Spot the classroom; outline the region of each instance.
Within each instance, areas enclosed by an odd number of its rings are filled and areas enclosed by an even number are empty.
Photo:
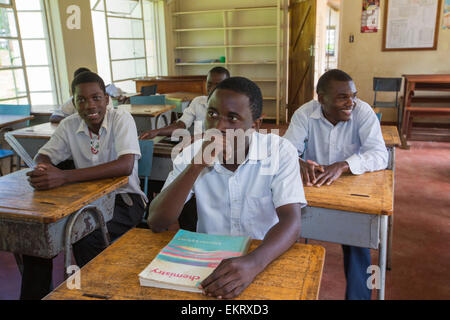
[[[104,0],[0,0],[0,300],[446,300],[450,299],[450,208],[450,0]],[[164,271],[170,265],[200,268]],[[267,306],[257,302],[252,310],[266,310]],[[192,315],[198,306],[183,304]],[[241,249],[229,249],[240,240]]]

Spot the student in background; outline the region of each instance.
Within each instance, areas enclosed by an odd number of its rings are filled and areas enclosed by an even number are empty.
[[[189,129],[194,123],[194,121],[204,121],[206,116],[207,104],[207,98],[219,83],[225,79],[229,78],[230,74],[228,70],[222,67],[215,67],[208,72],[207,79],[207,92],[208,96],[200,96],[193,99],[188,107],[184,110],[181,118],[174,123],[168,126],[148,131],[141,134],[140,139],[152,139],[157,136],[170,136],[177,129]]]
[[[50,117],[49,121],[53,123],[59,123],[63,119],[75,113],[76,111],[75,107],[73,103],[73,97],[69,97],[71,98],[61,106],[54,110],[54,111]],[[111,97],[117,98],[120,102],[124,103],[127,99],[123,97],[123,91],[119,88],[115,87],[112,83],[106,87],[106,93]],[[81,67],[74,72],[74,78],[83,72],[91,72],[88,68]],[[113,108],[113,104],[111,98],[108,104],[108,108]]]
[[[153,231],[158,232],[164,231],[176,221],[186,202],[195,194],[198,213],[197,231],[204,233],[249,236],[254,239],[261,239],[262,243],[258,248],[245,256],[223,260],[211,275],[200,284],[206,295],[224,298],[232,298],[240,294],[267,265],[291,247],[300,235],[301,207],[306,205],[295,147],[285,139],[272,134],[264,135],[257,132],[261,123],[262,95],[258,86],[247,78],[233,77],[220,82],[210,96],[205,123],[207,136],[214,128],[217,135],[214,140],[201,139],[196,141],[183,150],[174,161],[173,170],[169,175],[162,191],[151,203],[149,213],[148,224]],[[249,133],[245,139],[232,144],[226,136],[227,129],[234,134],[239,131]],[[209,159],[207,152],[213,146],[217,147]],[[239,151],[244,155],[239,158]]]
[[[299,160],[303,182],[306,186],[315,186],[330,185],[344,173],[360,174],[385,169],[388,163],[388,153],[382,135],[379,120],[370,106],[356,97],[357,93],[355,85],[351,77],[343,71],[335,69],[327,72],[319,79],[317,86],[318,101],[313,100],[305,104],[295,111],[290,124],[284,138],[288,139],[297,149],[300,156]],[[347,281],[346,299],[371,299],[371,291],[367,286],[366,282],[368,278],[367,269],[371,265],[370,249],[343,245],[344,257],[344,268]]]
[[[27,173],[32,187],[38,190],[47,190],[70,183],[124,176],[129,176],[128,184],[118,189],[115,201],[115,206],[112,220],[108,222],[107,226],[111,241],[115,240],[127,231],[137,225],[142,219],[147,200],[140,188],[138,173],[138,160],[141,156],[135,123],[132,117],[127,111],[107,108],[109,98],[105,91],[104,81],[97,74],[90,72],[83,72],[76,77],[72,83],[73,102],[78,112],[66,118],[57,128],[51,138],[39,151],[35,159],[37,165],[35,169]],[[52,268],[52,259],[46,259],[28,256],[23,256],[24,266],[22,284],[21,299],[40,299],[50,291]],[[88,262],[104,249],[104,244],[99,229],[72,245],[76,262],[80,267]],[[60,170],[54,166],[70,157],[74,159],[76,170]]]

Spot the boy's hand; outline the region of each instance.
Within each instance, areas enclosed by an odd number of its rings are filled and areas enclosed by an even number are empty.
[[[253,260],[247,256],[238,257],[222,260],[218,267],[201,283],[201,287],[205,295],[216,297],[220,299],[231,299],[242,293],[244,289],[250,285],[258,273],[262,271],[259,266],[257,266]]]
[[[50,164],[39,163],[33,171],[28,172],[27,175],[29,178],[30,185],[37,190],[45,190],[55,188],[64,185],[67,181],[66,176],[64,170],[61,170]]]
[[[303,182],[306,186],[311,186],[315,184],[317,180],[316,174],[317,175],[325,172],[324,167],[315,162],[311,160],[304,161],[300,158],[300,163],[301,175]]]
[[[199,164],[207,167],[209,166],[213,166],[216,158],[222,154],[225,161],[229,159],[233,155],[232,152],[231,147],[229,142],[227,142],[226,136],[218,137],[214,136],[209,140],[205,140],[202,145],[201,149],[199,151],[192,160],[192,164]]]
[[[344,172],[348,172],[349,170],[349,166],[347,162],[343,161],[341,162],[337,162],[331,165],[327,166],[324,167],[324,172],[317,176],[317,180],[315,184],[315,186],[319,187],[323,185],[323,184],[330,185],[341,176]]]
[[[152,139],[156,137],[158,135],[159,131],[157,130],[150,130],[148,131],[147,131],[143,133],[139,136],[139,139],[143,139],[141,140],[148,139]]]

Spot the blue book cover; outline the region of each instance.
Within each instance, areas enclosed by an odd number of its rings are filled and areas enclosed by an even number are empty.
[[[204,279],[210,275],[223,259],[242,256],[247,252],[251,241],[250,237],[242,237],[222,235],[216,235],[192,232],[184,230],[179,230],[171,241],[166,245],[146,268],[139,275],[141,286],[149,286],[193,292],[201,292],[198,286]]]

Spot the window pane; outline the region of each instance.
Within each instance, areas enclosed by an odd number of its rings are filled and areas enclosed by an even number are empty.
[[[26,95],[24,75],[22,69],[15,70],[4,70],[0,71],[0,88],[2,88],[0,91],[0,99],[11,98],[22,96]]]
[[[6,4],[10,5],[11,4],[10,0],[0,0],[0,4]]]
[[[21,61],[19,42],[18,40],[14,40],[0,39],[0,67],[22,66],[22,59]]]
[[[45,36],[42,18],[42,14],[39,12],[18,12],[19,25],[20,29],[22,38],[45,38]]]
[[[34,105],[55,105],[53,95],[50,91],[49,93],[32,93],[30,94],[31,100],[31,104]]]
[[[41,1],[39,0],[15,0],[17,10],[19,11],[22,10],[41,10]]]
[[[130,93],[136,92],[136,85],[134,81],[130,80],[128,81],[120,81],[115,83],[115,86],[119,88],[125,92]]]
[[[51,79],[49,67],[29,67],[31,68],[27,68],[27,73],[30,92],[37,91],[51,91],[52,89]]]
[[[17,31],[15,23],[15,19],[14,14],[12,9],[8,8],[0,8],[0,37],[17,37]]]
[[[112,63],[113,74],[114,82],[122,79],[127,79],[132,78],[141,77],[146,75],[145,60],[141,59],[140,60],[122,61],[116,61]]]
[[[141,11],[140,7],[139,0],[106,0],[106,8],[109,15],[112,15],[126,17],[141,18]]]
[[[108,21],[109,30],[109,34],[110,38],[144,38],[143,34],[142,21],[136,20],[132,20],[117,18],[109,18]]]
[[[20,105],[25,105],[29,104],[27,98],[23,98],[19,99],[5,100],[0,102],[2,104]]]
[[[140,58],[145,58],[144,41],[142,40],[111,40],[110,45],[111,43],[111,51],[112,59]]]
[[[25,58],[25,62],[27,66],[36,65],[49,65],[49,60],[47,54],[47,47],[46,40],[26,40],[22,41],[24,53]]]

